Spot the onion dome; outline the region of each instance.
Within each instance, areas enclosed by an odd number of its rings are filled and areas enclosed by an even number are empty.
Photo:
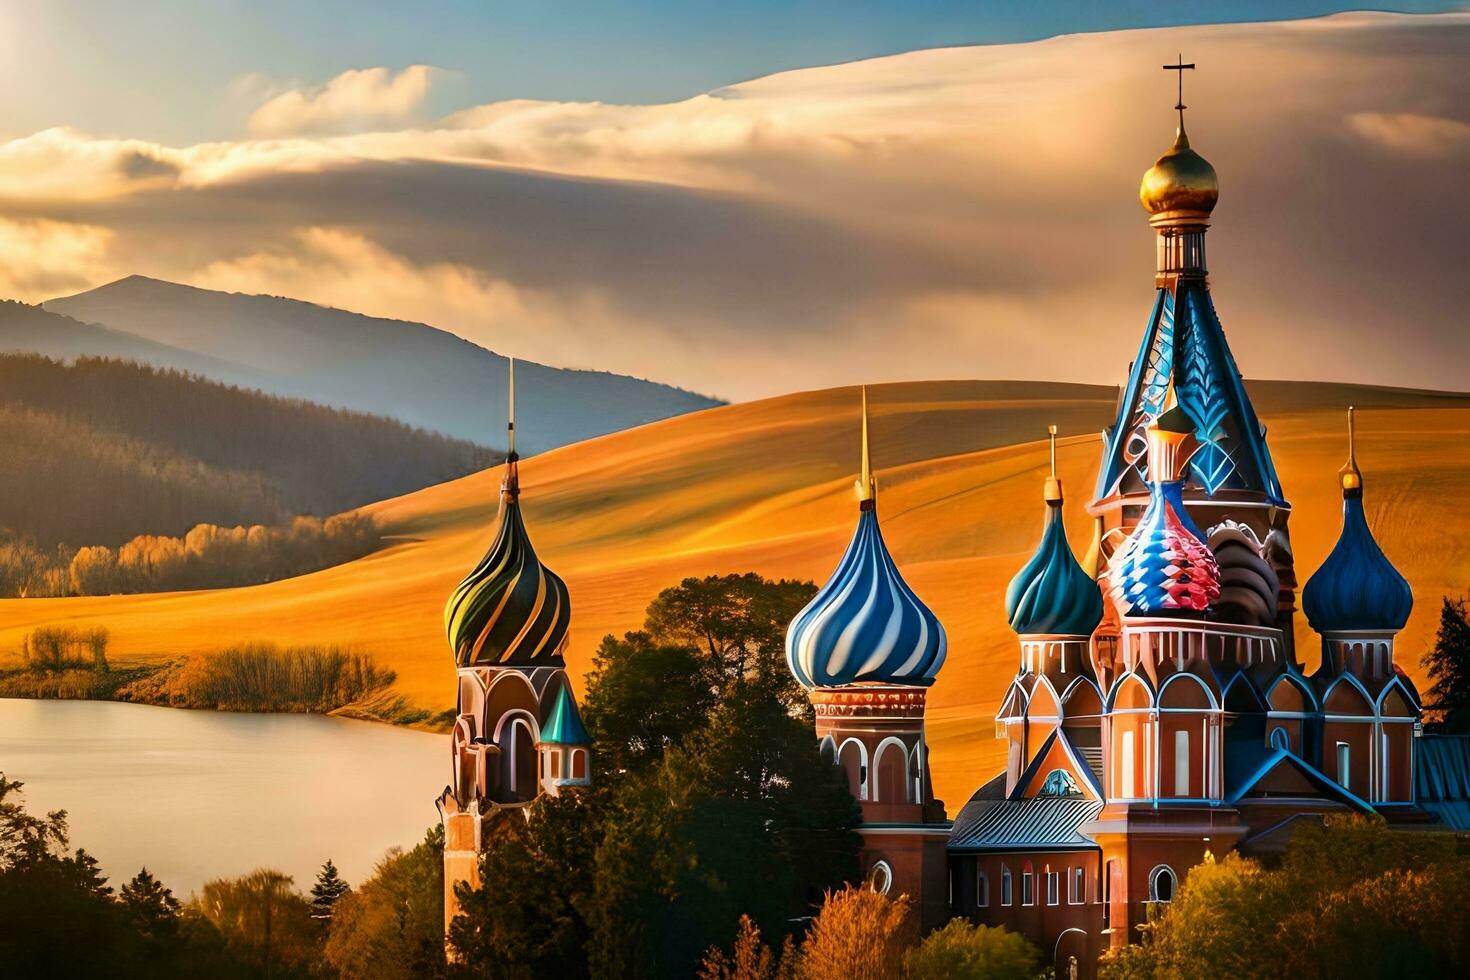
[[[575,746],[583,746],[590,745],[590,738],[585,728],[575,701],[568,686],[562,685],[559,690],[549,714],[541,728],[540,743],[545,744]]]
[[[1147,616],[1204,612],[1220,594],[1218,565],[1182,502],[1180,445],[1189,438],[1194,426],[1177,404],[1171,384],[1166,395],[1167,410],[1147,427],[1150,500],[1141,520],[1110,561],[1111,598],[1122,616]]]
[[[837,687],[863,682],[910,686],[929,686],[946,658],[947,640],[942,624],[905,583],[883,541],[876,514],[876,504],[867,443],[866,396],[863,392],[863,473],[858,485],[860,505],[857,529],[836,571],[788,628],[786,643],[788,666],[804,687]]]
[[[563,580],[539,561],[527,533],[519,504],[518,457],[514,447],[514,377],[512,368],[510,388],[511,410],[509,449],[502,491],[500,522],[496,537],[484,557],[452,593],[445,607],[446,632],[458,666],[563,666],[562,650],[568,631],[570,616],[569,592]]]
[[[1102,595],[1095,580],[1079,565],[1067,541],[1062,515],[1063,495],[1055,464],[1056,426],[1049,427],[1051,474],[1045,483],[1044,495],[1047,511],[1041,542],[1033,556],[1011,581],[1006,592],[1006,610],[1012,630],[1021,635],[1050,635],[1089,636],[1097,626],[1103,614]]]
[[[1206,215],[1212,212],[1218,200],[1219,186],[1216,172],[1211,164],[1190,147],[1181,115],[1175,143],[1143,176],[1139,193],[1141,204],[1151,216],[1171,212],[1189,212]]]
[[[1408,583],[1383,553],[1368,527],[1363,509],[1361,472],[1357,468],[1353,447],[1352,409],[1349,413],[1349,458],[1339,474],[1343,495],[1343,525],[1338,541],[1327,558],[1305,585],[1302,597],[1303,609],[1312,628],[1320,633],[1366,631],[1397,631],[1404,627],[1412,608],[1412,592]]]

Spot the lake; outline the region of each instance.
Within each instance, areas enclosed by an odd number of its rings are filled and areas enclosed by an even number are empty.
[[[210,878],[239,875],[265,865],[290,873],[305,893],[322,863],[330,857],[354,886],[363,880],[390,846],[411,847],[439,817],[433,803],[448,780],[448,737],[377,724],[310,715],[223,713],[108,702],[0,699],[0,771],[25,783],[23,800],[31,813],[67,809],[73,844],[96,856],[115,888],[145,865],[183,900]]]

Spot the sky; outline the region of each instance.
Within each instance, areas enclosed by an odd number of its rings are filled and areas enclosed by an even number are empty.
[[[0,295],[34,302],[137,273],[214,288],[281,295],[431,323],[508,354],[645,376],[733,399],[846,383],[932,377],[1024,377],[1116,383],[1127,368],[1151,300],[1153,240],[1135,196],[1139,175],[1173,139],[1173,79],[1158,67],[1180,50],[1201,66],[1186,82],[1192,140],[1221,172],[1222,197],[1210,243],[1217,306],[1247,376],[1319,378],[1460,389],[1469,355],[1465,174],[1470,154],[1470,15],[1355,15],[1255,24],[1252,17],[1323,14],[1329,4],[537,3],[414,5],[242,3],[0,3],[0,77],[9,96],[0,117]],[[1116,30],[1188,20],[1191,12],[1231,24]]]

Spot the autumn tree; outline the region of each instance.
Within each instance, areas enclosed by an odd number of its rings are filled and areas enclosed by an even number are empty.
[[[310,915],[310,905],[295,888],[291,876],[269,869],[259,869],[240,878],[210,880],[190,905],[216,928],[231,951],[243,959],[256,965],[261,972],[277,977],[308,974],[317,957],[317,937]]]
[[[443,853],[443,829],[435,824],[416,847],[404,852],[393,849],[377,866],[372,876],[339,900],[334,908],[324,958],[341,976],[373,980],[406,980],[439,975],[444,970]]]
[[[865,887],[852,886],[828,894],[800,947],[795,969],[797,980],[891,980],[903,976],[904,956],[917,940],[917,927],[910,903],[906,895],[894,899]]]
[[[733,947],[728,954],[718,947],[710,947],[699,967],[698,980],[778,980],[778,961],[769,946],[763,942],[759,928],[748,915],[741,915]],[[783,960],[794,960],[794,948],[788,941]]]
[[[1455,734],[1470,734],[1470,619],[1465,600],[1445,597],[1442,603],[1440,621],[1434,646],[1424,659],[1432,686],[1428,692],[1426,707],[1434,714],[1436,727],[1445,732]]]

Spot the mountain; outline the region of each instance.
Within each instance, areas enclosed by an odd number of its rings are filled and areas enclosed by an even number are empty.
[[[138,356],[148,363],[185,369],[231,383],[250,384],[271,393],[392,417],[409,424],[490,445],[503,444],[506,413],[506,358],[426,324],[377,318],[285,298],[217,292],[134,275],[83,293],[46,302],[44,309],[108,329],[107,338],[156,345]],[[672,387],[605,372],[561,369],[530,362],[518,363],[518,438],[523,449],[535,452],[715,405],[716,401]]]
[[[223,525],[280,524],[299,514],[325,515],[457,477],[498,461],[499,454],[467,442],[409,427],[398,421],[265,395],[137,362],[81,357],[68,363],[30,354],[0,354],[0,431],[4,432],[6,472],[0,483],[0,531],[30,540],[48,551],[58,546],[117,545],[139,534],[180,535],[199,522]],[[64,318],[34,310],[41,317]]]
[[[693,414],[546,453],[522,465],[528,527],[540,557],[567,580],[573,602],[568,668],[579,683],[603,634],[635,628],[655,593],[685,576],[744,571],[822,581],[836,566],[857,516],[852,487],[858,463],[858,393],[850,388],[796,394]],[[1005,585],[1035,547],[1041,529],[1046,424],[1058,424],[1068,532],[1074,549],[1085,550],[1092,529],[1084,511],[1101,451],[1097,432],[1112,419],[1116,388],[1011,382],[934,382],[870,387],[879,512],[886,540],[911,586],[945,621],[951,655],[932,692],[928,725],[937,793],[954,805],[1004,761],[991,719],[1017,663],[1018,649],[1002,608]],[[250,640],[348,644],[371,653],[397,672],[396,692],[436,712],[454,704],[452,659],[443,636],[442,606],[453,585],[480,558],[494,531],[499,468],[367,507],[397,543],[364,559],[291,580],[218,592],[9,602],[0,632],[0,651],[13,650],[27,630],[48,623],[108,626],[118,658],[168,657]],[[1293,510],[1291,525],[1299,576],[1305,581],[1338,537],[1342,506],[1335,473],[1346,455],[1343,406],[1358,404],[1358,460],[1364,471],[1369,518],[1380,544],[1415,587],[1415,610],[1397,645],[1399,662],[1423,684],[1418,658],[1433,637],[1441,594],[1462,594],[1470,580],[1470,551],[1453,546],[1470,532],[1463,501],[1470,497],[1470,397],[1353,386],[1267,382],[1248,385]],[[1319,645],[1303,625],[1298,648],[1310,663]]]

